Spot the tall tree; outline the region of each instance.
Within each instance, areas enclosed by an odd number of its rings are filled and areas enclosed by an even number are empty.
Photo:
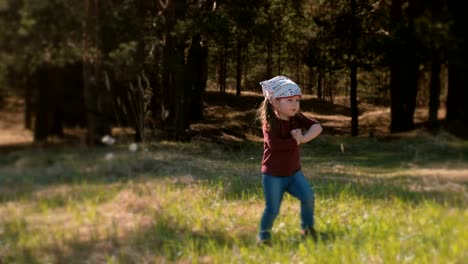
[[[67,88],[71,90],[73,85],[69,85],[65,81],[63,70],[80,60],[80,54],[81,50],[78,44],[81,38],[81,21],[82,3],[71,3],[65,0],[46,1],[32,0],[23,0],[21,1],[9,1],[7,17],[9,26],[2,31],[2,35],[5,34],[5,39],[0,38],[2,49],[1,54],[8,53],[7,60],[2,60],[2,65],[7,65],[9,73],[15,77],[14,93],[25,96],[25,126],[33,130],[34,142],[45,142],[50,134],[63,135],[63,124],[65,115],[65,100],[74,92],[65,92]]]
[[[431,73],[429,91],[429,115],[428,120],[430,128],[434,129],[438,127],[438,112],[440,105],[441,85],[441,66],[446,58],[447,51],[446,53],[447,46],[446,41],[448,32],[444,32],[448,28],[445,26],[440,26],[446,24],[444,20],[446,7],[444,0],[429,1],[428,9],[430,14],[429,33],[430,39],[429,44],[431,55],[429,56],[430,60]]]
[[[204,92],[205,92],[208,74],[208,48],[202,39],[201,34],[199,34],[192,37],[190,48],[188,53],[187,62],[187,85],[189,86],[190,96],[190,104],[186,104],[191,108],[188,110],[190,114],[190,121],[198,121],[203,119],[203,96]]]
[[[110,97],[104,85],[104,76],[102,66],[102,45],[101,16],[103,7],[102,5],[104,1],[94,0],[86,0],[85,5],[86,16],[85,18],[83,38],[83,67],[84,89],[84,96],[86,113],[87,127],[87,142],[92,145],[99,144],[103,135],[111,133],[109,121],[106,115],[107,106],[106,101]]]
[[[468,105],[466,102],[466,98],[468,98],[468,78],[466,73],[468,69],[467,63],[468,57],[468,52],[466,48],[466,41],[467,37],[466,27],[467,17],[462,6],[462,2],[453,0],[448,0],[448,10],[451,16],[452,25],[451,30],[451,35],[455,37],[453,39],[453,48],[450,52],[448,60],[449,80],[448,85],[446,121],[448,121],[450,130],[461,136],[466,137],[468,131],[467,127],[468,121]]]
[[[358,121],[359,113],[357,101],[357,73],[358,69],[357,58],[357,50],[359,29],[357,14],[357,5],[356,0],[351,0],[351,28],[350,51],[350,85],[350,95],[351,117],[351,135],[356,137],[359,133],[359,128]]]
[[[400,132],[414,129],[414,122],[413,118],[415,110],[419,73],[419,63],[417,58],[416,45],[416,40],[414,32],[414,21],[417,15],[417,9],[416,0],[408,0],[407,17],[404,16],[403,7],[404,2],[397,0],[392,0],[391,11],[392,22],[396,25],[393,32],[393,44],[389,52],[391,77],[390,83],[391,95],[391,132]]]
[[[183,28],[177,27],[182,25],[186,15],[186,0],[174,0],[172,1],[167,1],[166,5],[162,5],[166,21],[165,26],[166,31],[164,36],[165,40],[163,59],[163,84],[164,93],[163,106],[168,112],[168,134],[171,139],[178,141],[188,140],[186,131],[189,127],[189,123],[188,114],[184,105],[188,102],[189,93],[185,81],[185,47],[186,35],[182,32],[177,30],[183,30]]]
[[[195,16],[195,20],[193,32],[191,38],[187,59],[186,75],[189,94],[190,105],[189,103],[188,108],[190,122],[197,121],[203,119],[203,96],[205,92],[208,79],[208,59],[209,51],[207,38],[208,38],[211,32],[212,22],[216,21],[213,14],[216,9],[216,4],[215,0],[209,0],[201,2],[199,9]]]

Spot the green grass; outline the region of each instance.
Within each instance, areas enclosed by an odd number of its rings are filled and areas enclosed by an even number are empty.
[[[323,136],[303,147],[303,171],[313,184],[316,194],[316,227],[323,235],[319,242],[302,241],[299,234],[299,205],[295,199],[287,195],[273,229],[273,246],[269,248],[256,247],[255,242],[259,219],[263,206],[259,169],[262,151],[261,144],[217,145],[206,143],[180,144],[164,142],[141,148],[138,152],[130,152],[126,145],[102,148],[68,148],[20,150],[0,155],[0,263],[468,263],[468,143],[443,134],[435,137],[408,138],[385,142],[373,139]]]

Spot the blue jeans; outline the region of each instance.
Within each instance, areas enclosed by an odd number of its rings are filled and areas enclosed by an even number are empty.
[[[301,222],[301,228],[305,230],[314,226],[314,191],[301,171],[299,171],[290,176],[284,177],[278,177],[265,174],[262,175],[262,184],[265,201],[265,208],[261,218],[259,234],[259,239],[264,240],[270,239],[271,235],[271,229],[275,220],[279,213],[282,200],[284,193],[287,192],[300,201],[301,208],[300,212]]]

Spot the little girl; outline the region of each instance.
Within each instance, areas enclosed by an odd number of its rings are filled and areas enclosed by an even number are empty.
[[[302,233],[305,237],[310,236],[316,241],[317,236],[314,226],[314,191],[304,176],[301,170],[299,145],[308,142],[321,134],[322,128],[318,121],[304,116],[300,111],[301,90],[298,85],[285,76],[277,76],[272,79],[260,82],[265,98],[257,113],[257,118],[261,121],[264,140],[264,148],[261,171],[262,175],[262,184],[265,201],[265,208],[261,219],[257,243],[270,245],[271,231],[274,220],[278,216],[283,196],[285,191],[300,200],[301,210],[300,214]]]

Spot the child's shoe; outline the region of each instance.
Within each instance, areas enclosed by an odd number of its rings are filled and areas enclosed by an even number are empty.
[[[302,230],[302,234],[301,234],[304,239],[309,238],[309,237],[313,239],[315,243],[318,239],[318,235],[314,228],[312,227],[310,228],[304,229]]]
[[[259,246],[265,246],[270,247],[271,245],[271,241],[268,239],[258,239],[256,243],[258,247]]]

